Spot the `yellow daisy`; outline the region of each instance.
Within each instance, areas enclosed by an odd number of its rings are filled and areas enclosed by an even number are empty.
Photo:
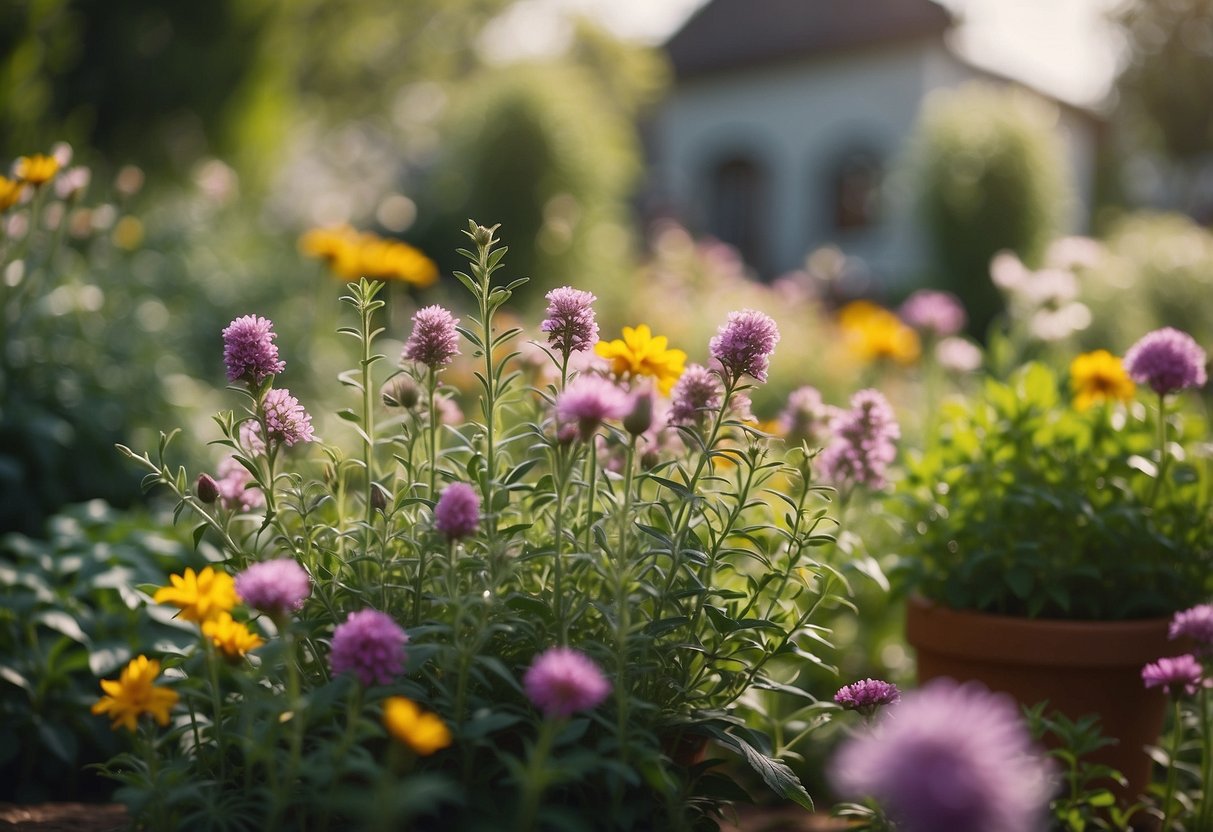
[[[52,179],[59,170],[59,163],[54,157],[40,154],[29,156],[24,156],[17,159],[14,172],[17,178],[35,187],[39,187]]]
[[[448,728],[441,718],[434,713],[422,710],[415,702],[404,697],[394,696],[385,700],[383,714],[384,726],[392,737],[412,748],[418,755],[427,756],[452,744],[452,737]]]
[[[149,713],[159,725],[168,725],[170,709],[179,701],[179,694],[168,688],[155,686],[153,683],[160,674],[160,663],[141,655],[131,661],[122,671],[118,680],[103,680],[99,683],[105,695],[92,705],[91,712],[98,715],[107,713],[113,721],[111,727],[115,730],[120,726],[125,727],[132,732],[136,730],[138,717]]]
[[[229,613],[223,612],[203,622],[201,627],[203,635],[211,639],[212,643],[229,659],[236,659],[244,656],[248,651],[256,649],[265,643],[261,637],[250,630],[246,624],[235,621]]]
[[[888,359],[900,364],[911,364],[919,358],[921,351],[920,339],[915,331],[904,323],[892,312],[868,301],[851,302],[840,310],[838,320],[846,344],[859,359],[866,362]]]
[[[25,185],[23,181],[16,179],[9,179],[0,175],[0,213],[5,212],[19,201],[23,193]]]
[[[1135,385],[1126,372],[1120,359],[1104,349],[1075,356],[1070,367],[1070,383],[1076,410],[1086,410],[1097,402],[1110,401],[1129,401],[1135,396]]]
[[[632,376],[648,376],[653,377],[661,393],[667,395],[684,371],[687,355],[684,351],[668,348],[668,339],[664,336],[653,336],[650,327],[644,323],[634,328],[624,326],[622,332],[624,338],[598,342],[595,349],[596,354],[612,362],[611,370],[617,377]]]
[[[170,575],[171,585],[158,590],[153,598],[155,603],[165,603],[177,606],[182,610],[180,615],[183,619],[202,623],[230,611],[238,601],[233,578],[225,573],[217,571],[212,566],[208,566],[196,575],[192,568],[187,568],[183,575]]]

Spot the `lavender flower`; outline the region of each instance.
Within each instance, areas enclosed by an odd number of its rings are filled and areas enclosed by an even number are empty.
[[[855,710],[866,716],[870,716],[882,707],[900,702],[900,692],[896,685],[884,681],[868,678],[840,688],[835,695],[835,702],[849,710]]]
[[[256,420],[249,419],[240,423],[239,437],[241,445],[254,455],[264,453],[266,449],[265,443],[261,436],[260,424]]]
[[[567,424],[577,424],[580,437],[588,442],[604,419],[621,419],[631,411],[631,401],[625,392],[607,379],[594,375],[578,376],[556,397],[555,410],[558,423]]]
[[[234,320],[222,332],[224,343],[224,357],[228,381],[246,380],[253,384],[260,384],[265,378],[282,372],[286,364],[279,359],[278,347],[272,341],[278,336],[272,330],[273,322],[259,316],[247,315]]]
[[[441,306],[434,305],[418,310],[413,317],[413,329],[403,349],[402,358],[418,362],[427,366],[433,371],[448,364],[459,354],[457,325],[459,320]]]
[[[830,434],[833,422],[836,416],[836,409],[825,404],[820,392],[816,388],[809,386],[802,386],[789,394],[786,404],[777,417],[777,422],[782,433],[791,447],[803,442],[812,447],[817,447],[825,444]]]
[[[280,616],[289,611],[298,611],[310,593],[310,576],[293,558],[283,558],[254,563],[235,577],[236,592],[248,606],[273,616]]]
[[[1189,696],[1194,695],[1202,683],[1203,667],[1191,653],[1178,656],[1161,658],[1156,662],[1146,664],[1142,671],[1143,682],[1147,688],[1162,687],[1167,694],[1177,696],[1182,693]]]
[[[409,637],[388,614],[371,609],[350,613],[345,622],[337,626],[333,634],[330,658],[330,668],[334,674],[353,672],[364,686],[390,683],[402,672],[405,658],[405,646]]]
[[[721,364],[734,380],[747,373],[760,382],[766,382],[770,357],[780,337],[777,327],[773,319],[761,312],[748,309],[729,313],[726,323],[718,329],[718,333],[709,342],[710,355]]]
[[[453,482],[444,489],[434,508],[435,527],[449,539],[458,539],[469,536],[476,531],[480,521],[480,497],[471,486],[463,482]]]
[[[939,832],[944,829],[970,832],[1036,832],[1042,827],[1051,790],[1045,761],[1032,746],[1030,736],[1013,701],[1004,695],[993,694],[979,685],[960,686],[949,680],[938,680],[906,696],[896,709],[885,712],[873,732],[851,739],[836,755],[833,776],[837,787],[846,794],[875,797],[903,832]]]
[[[1134,344],[1125,355],[1124,367],[1135,382],[1148,384],[1159,396],[1191,387],[1203,386],[1207,380],[1205,365],[1207,358],[1206,353],[1188,334],[1167,326],[1147,334]]]
[[[597,665],[584,654],[570,648],[556,647],[546,651],[536,658],[525,674],[523,681],[525,690],[532,703],[548,717],[565,717],[579,711],[593,709],[607,697],[611,690],[611,685]]]
[[[896,456],[895,442],[900,436],[900,429],[892,410],[884,396],[874,389],[858,391],[851,399],[851,409],[840,417],[836,426],[835,438],[820,457],[822,470],[826,478],[837,485],[865,486],[874,490],[884,487],[887,468]]]
[[[669,416],[669,424],[692,424],[700,422],[705,414],[720,407],[722,392],[720,381],[716,374],[699,364],[690,364],[671,390],[671,408]]]
[[[1213,604],[1201,604],[1189,609],[1176,613],[1171,622],[1168,635],[1172,639],[1187,638],[1197,643],[1203,651],[1213,651]]]
[[[955,335],[963,329],[967,322],[967,316],[963,306],[957,297],[951,293],[932,290],[919,290],[910,295],[900,308],[899,314],[903,321],[915,328],[929,333],[937,337],[945,337]]]
[[[219,502],[222,508],[229,510],[249,511],[265,504],[264,494],[257,488],[248,488],[253,479],[252,474],[233,457],[228,457],[219,463],[217,473],[219,478],[216,482]]]
[[[284,442],[289,446],[302,442],[310,442],[315,438],[310,417],[297,399],[289,394],[289,390],[282,388],[275,388],[267,392],[263,401],[264,416],[268,434],[271,439]]]
[[[936,362],[944,369],[957,373],[966,373],[975,371],[981,367],[983,357],[980,347],[963,338],[954,336],[942,339],[936,346],[934,354]]]
[[[548,333],[548,343],[565,358],[572,352],[591,350],[598,341],[599,331],[592,305],[596,298],[592,293],[565,286],[553,290],[544,295],[549,302],[546,312],[547,316],[540,326],[540,330]]]

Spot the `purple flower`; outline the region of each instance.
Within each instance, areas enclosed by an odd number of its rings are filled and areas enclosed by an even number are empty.
[[[577,424],[580,437],[588,442],[604,419],[621,419],[630,412],[632,403],[627,394],[609,380],[597,375],[585,375],[576,377],[557,397],[555,407],[557,422],[564,424]]]
[[[273,616],[299,610],[310,593],[310,576],[293,558],[283,558],[254,563],[235,577],[236,592],[248,606]]]
[[[960,686],[950,680],[938,680],[906,696],[898,706],[884,713],[873,731],[848,741],[834,759],[833,780],[844,794],[875,798],[904,832],[940,832],[945,829],[969,832],[1036,832],[1041,829],[1051,790],[1047,764],[1033,747],[1028,732],[1012,699],[974,684]]]
[[[260,489],[247,487],[253,480],[252,474],[233,457],[228,457],[219,463],[217,472],[219,479],[215,482],[218,492],[218,497],[221,507],[227,510],[249,511],[264,505],[264,496]]]
[[[777,417],[778,424],[789,445],[794,446],[803,442],[812,447],[823,446],[829,437],[836,414],[836,409],[824,403],[821,393],[815,388],[810,386],[802,386],[789,394],[786,404]]]
[[[883,681],[868,678],[840,688],[835,695],[835,702],[847,709],[858,711],[866,716],[875,713],[880,707],[900,702],[900,692],[896,685]]]
[[[773,319],[761,312],[748,309],[729,313],[726,323],[718,329],[718,333],[709,342],[710,355],[722,365],[734,380],[746,373],[761,382],[766,381],[770,357],[780,337],[777,327]]]
[[[264,417],[270,439],[284,442],[289,446],[302,442],[312,441],[315,437],[310,417],[297,399],[289,394],[289,390],[282,388],[275,388],[266,393],[263,403]]]
[[[902,305],[898,313],[904,322],[915,328],[932,334],[937,337],[951,336],[960,332],[967,323],[967,315],[959,299],[951,293],[932,290],[919,290],[910,295]]]
[[[936,362],[944,369],[957,373],[966,373],[973,372],[980,368],[983,360],[981,349],[973,343],[961,337],[949,337],[943,339],[936,345],[934,354]]]
[[[402,672],[405,658],[405,646],[409,637],[388,614],[372,609],[366,609],[350,613],[346,621],[335,628],[331,644],[330,667],[334,674],[353,672],[364,686],[390,683]]]
[[[593,709],[607,697],[611,690],[611,685],[597,665],[583,653],[569,648],[554,647],[539,655],[525,673],[523,681],[525,690],[532,703],[548,717],[565,717],[579,711]]]
[[[451,363],[454,357],[459,354],[457,325],[459,321],[447,310],[440,306],[435,305],[419,309],[413,316],[413,329],[403,349],[402,358],[423,364],[434,370]]]
[[[1189,696],[1194,695],[1202,683],[1203,667],[1191,653],[1178,656],[1161,658],[1156,662],[1146,664],[1142,671],[1143,682],[1147,688],[1160,687],[1169,695],[1179,696],[1181,692]]]
[[[597,299],[592,293],[565,286],[553,290],[544,295],[549,302],[546,312],[547,316],[540,326],[541,331],[548,333],[548,343],[565,358],[572,352],[589,350],[597,343],[599,332],[592,304]]]
[[[1205,352],[1187,333],[1168,327],[1148,333],[1130,348],[1124,357],[1124,367],[1135,382],[1149,385],[1159,396],[1191,387],[1203,386],[1207,380],[1205,365],[1207,358]]]
[[[896,456],[895,442],[900,436],[900,429],[892,410],[884,396],[874,389],[858,391],[851,399],[851,409],[840,416],[835,426],[835,437],[820,457],[824,477],[837,485],[859,485],[874,489],[883,488],[888,466]]]
[[[272,341],[278,336],[272,330],[272,322],[259,316],[247,315],[234,320],[222,332],[224,343],[224,357],[228,381],[246,380],[257,385],[265,378],[282,372],[286,364],[279,359],[278,347]]]
[[[670,424],[692,424],[700,422],[705,414],[720,408],[722,391],[719,377],[713,372],[699,364],[690,364],[671,390],[671,408],[669,418]]]
[[[252,454],[263,454],[266,449],[265,443],[261,436],[260,426],[258,422],[252,419],[248,419],[240,423],[239,437],[241,445],[245,448]]]
[[[475,533],[480,521],[480,498],[476,491],[469,484],[462,482],[453,482],[443,490],[434,509],[434,517],[435,527],[449,539],[459,539]]]
[[[1213,604],[1201,604],[1187,610],[1176,613],[1171,622],[1168,635],[1172,639],[1187,638],[1197,643],[1204,650],[1213,651]]]

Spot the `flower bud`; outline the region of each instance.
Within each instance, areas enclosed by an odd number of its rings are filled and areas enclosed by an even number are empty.
[[[653,419],[653,398],[651,393],[646,391],[640,393],[633,397],[631,410],[623,420],[623,426],[631,434],[635,436],[642,434],[651,427]]]
[[[205,504],[212,504],[219,498],[219,491],[217,483],[210,475],[203,473],[198,476],[195,490],[198,497]]]
[[[578,426],[573,423],[564,423],[557,430],[556,437],[559,444],[567,446],[571,444],[578,437]]]
[[[401,374],[394,377],[385,383],[381,389],[382,400],[387,407],[399,407],[411,409],[417,405],[420,397],[420,391],[416,382],[412,377],[406,374]]]
[[[380,512],[386,512],[387,504],[387,498],[385,490],[378,483],[373,483],[371,488],[370,501],[373,509]]]
[[[640,455],[640,463],[641,469],[647,471],[653,469],[660,461],[660,457],[658,451],[654,448],[648,448]]]
[[[473,240],[477,246],[486,247],[493,241],[493,235],[495,228],[488,228],[478,225],[473,232]]]

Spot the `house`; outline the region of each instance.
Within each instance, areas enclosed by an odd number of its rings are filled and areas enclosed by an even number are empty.
[[[947,45],[952,16],[933,0],[710,0],[665,44],[676,81],[654,124],[651,143],[657,202],[696,232],[712,235],[737,247],[747,262],[764,278],[802,267],[809,251],[833,243],[881,285],[893,288],[921,276],[929,263],[928,244],[917,222],[910,178],[900,164],[924,100],[931,92],[978,79],[1014,83],[964,61]],[[1069,232],[1085,231],[1093,187],[1097,120],[1087,111],[1058,101],[1059,123],[1077,202],[1072,206]]]

